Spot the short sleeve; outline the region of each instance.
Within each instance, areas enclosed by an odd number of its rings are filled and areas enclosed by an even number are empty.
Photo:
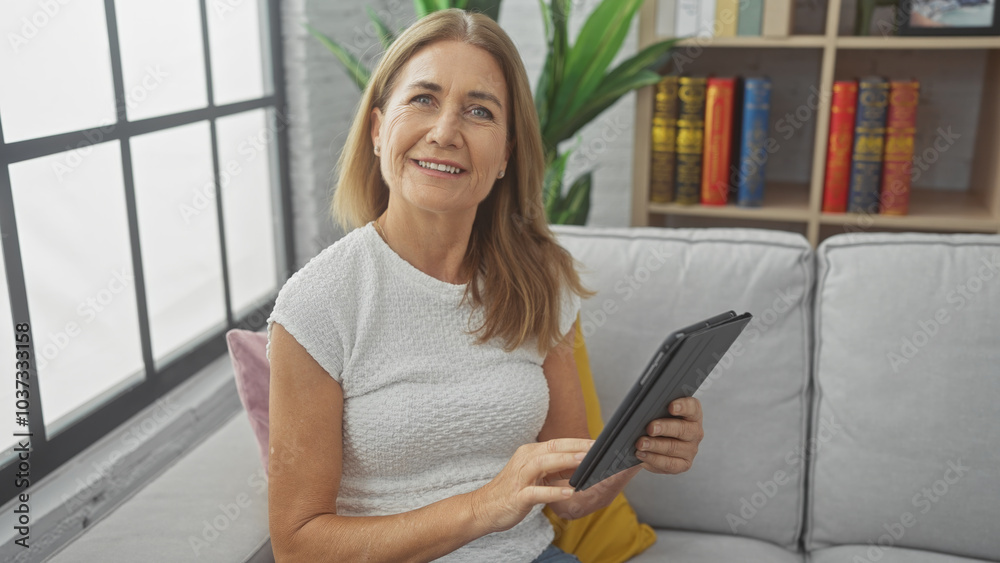
[[[566,335],[570,330],[577,317],[581,307],[581,300],[579,296],[568,287],[564,287],[562,294],[560,306],[560,319],[559,326],[561,335]]]
[[[325,282],[324,276],[316,275],[316,271],[307,265],[288,280],[279,292],[273,310],[267,321],[267,357],[270,362],[271,331],[275,322],[280,323],[289,334],[294,337],[329,375],[339,383],[342,383],[343,360],[345,356],[343,333],[342,312],[330,305],[338,301],[331,293],[330,284]]]

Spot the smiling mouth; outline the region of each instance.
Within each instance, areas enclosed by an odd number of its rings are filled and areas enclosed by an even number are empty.
[[[414,160],[417,165],[423,168],[447,173],[457,175],[465,171],[462,169],[447,165],[428,162],[424,161]]]

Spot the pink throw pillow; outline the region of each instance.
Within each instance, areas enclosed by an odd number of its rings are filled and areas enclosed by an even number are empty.
[[[239,329],[232,329],[225,334],[231,359],[238,393],[241,401],[250,420],[251,427],[257,439],[261,461],[266,473],[268,466],[269,451],[268,446],[269,424],[268,420],[269,396],[269,363],[266,357],[267,332],[255,332]]]

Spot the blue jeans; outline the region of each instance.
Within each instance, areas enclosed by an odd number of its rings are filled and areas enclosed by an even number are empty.
[[[533,563],[579,563],[579,559],[574,555],[566,553],[554,545],[551,545],[535,559]]]

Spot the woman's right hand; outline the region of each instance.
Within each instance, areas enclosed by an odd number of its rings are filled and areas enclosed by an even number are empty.
[[[471,495],[472,509],[478,524],[490,533],[510,529],[522,520],[535,505],[568,500],[573,494],[574,488],[555,483],[569,478],[595,441],[587,439],[561,438],[542,442],[526,444],[518,448],[506,465],[496,477]]]

